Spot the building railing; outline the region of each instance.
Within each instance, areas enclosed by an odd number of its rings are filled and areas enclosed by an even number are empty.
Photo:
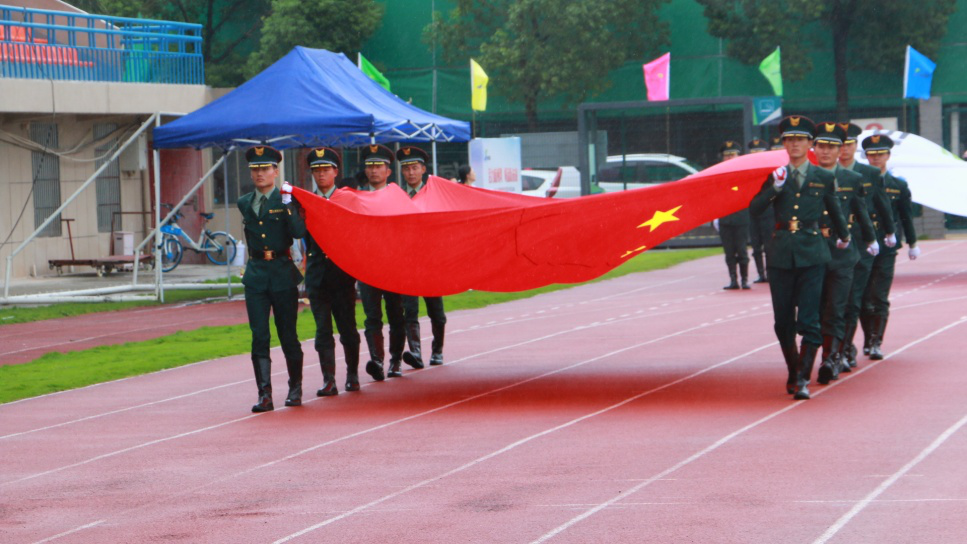
[[[90,81],[204,85],[204,65],[202,51],[201,25],[197,24],[95,15],[4,6],[0,6],[0,77]]]

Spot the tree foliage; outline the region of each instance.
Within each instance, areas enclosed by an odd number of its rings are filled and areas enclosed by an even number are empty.
[[[321,48],[349,54],[359,51],[362,45],[375,31],[381,23],[385,7],[372,0],[271,0],[271,13],[264,18],[259,49],[250,58],[246,69],[249,76],[254,75],[289,52],[294,47],[298,45],[315,48]]]
[[[906,45],[911,45],[928,56],[936,55],[949,18],[956,8],[956,0],[906,0],[894,1],[872,0],[698,0],[704,7],[710,34],[727,40],[727,53],[743,63],[756,65],[777,46],[782,46],[782,76],[791,82],[809,77],[813,67],[809,54],[818,48],[832,48],[838,113],[842,119],[848,118],[848,85],[846,76],[848,69],[862,69],[885,73],[902,71]],[[821,29],[828,39],[817,39],[816,28]]]
[[[523,104],[531,127],[536,127],[538,103],[546,98],[563,97],[570,103],[576,103],[605,90],[609,84],[609,72],[630,60],[650,61],[668,41],[668,24],[659,21],[657,9],[665,0],[614,0],[607,2],[561,2],[557,0],[457,0],[455,8],[445,18],[434,13],[434,22],[424,30],[424,42],[439,44],[445,59],[451,63],[468,63],[471,57],[478,61],[490,76],[489,91]]]

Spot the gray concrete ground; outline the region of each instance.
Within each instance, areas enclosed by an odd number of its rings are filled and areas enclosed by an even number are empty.
[[[11,279],[9,296],[44,293],[53,293],[77,290],[132,285],[133,271],[115,271],[100,277],[92,267],[78,266],[71,272],[66,267],[60,276],[54,272],[42,276],[17,278]],[[174,270],[163,275],[164,284],[185,283],[196,283],[226,277],[226,267],[209,264],[181,264]],[[138,285],[153,285],[155,281],[155,272],[151,269],[138,271]],[[238,277],[239,267],[232,267],[232,274]],[[238,286],[241,294],[241,284],[232,284]],[[0,288],[0,297],[4,294]]]

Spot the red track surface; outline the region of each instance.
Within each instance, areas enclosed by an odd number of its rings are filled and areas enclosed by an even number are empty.
[[[784,391],[785,371],[773,334],[768,290],[758,285],[750,292],[724,292],[721,258],[707,258],[664,271],[630,276],[488,308],[448,314],[447,365],[364,386],[362,392],[316,400],[311,394],[322,382],[313,357],[307,361],[306,406],[257,415],[247,413],[256,393],[247,356],[233,357],[0,406],[0,539],[4,542],[543,542],[962,542],[967,534],[967,469],[962,462],[967,452],[967,372],[962,359],[967,323],[967,242],[926,242],[918,262],[899,260],[884,362],[860,361],[860,368],[827,387],[815,386],[813,400],[794,403]],[[276,405],[284,400],[285,365],[276,362]]]

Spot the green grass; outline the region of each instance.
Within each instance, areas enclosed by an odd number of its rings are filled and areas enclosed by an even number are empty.
[[[249,352],[251,340],[248,324],[230,326],[210,327],[181,332],[152,340],[105,346],[67,353],[50,352],[28,364],[0,366],[0,403],[76,388],[189,364]],[[666,251],[655,250],[639,255],[620,267],[589,283],[597,282],[627,274],[665,268],[690,260],[722,253],[720,248]],[[523,292],[503,293],[472,291],[446,297],[445,306],[447,311],[477,308],[569,288],[574,285],[553,285]],[[49,307],[48,318],[149,305],[142,303],[87,304],[88,312],[76,304],[53,305]],[[307,306],[300,314],[298,329],[300,340],[313,339],[316,325]],[[214,291],[165,292],[168,302],[213,296]],[[361,325],[364,320],[361,305],[357,305],[357,323]],[[421,314],[426,312],[421,303]]]

